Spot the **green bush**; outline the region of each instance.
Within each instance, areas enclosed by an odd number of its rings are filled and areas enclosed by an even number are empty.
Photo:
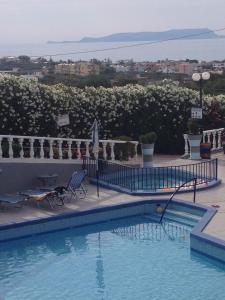
[[[147,86],[129,85],[123,87],[103,88],[86,87],[82,89],[66,86],[61,84],[52,86],[45,85],[19,77],[11,76],[0,76],[0,134],[4,134],[80,138],[90,138],[90,129],[95,118],[99,119],[100,129],[100,138],[110,139],[123,135],[128,136],[133,140],[138,140],[141,135],[152,130],[157,132],[158,138],[155,149],[158,153],[183,153],[184,146],[183,135],[187,130],[187,123],[191,113],[191,107],[195,106],[198,101],[199,96],[198,92],[169,83],[162,86],[152,85]],[[221,127],[225,127],[225,95],[220,95],[216,97],[204,96],[204,118],[206,122],[207,129],[213,128],[216,124]],[[56,122],[58,115],[69,114],[70,125],[59,128]],[[217,114],[211,104],[215,100],[219,103]],[[209,121],[216,115],[217,122]]]
[[[188,133],[191,135],[196,135],[200,134],[200,127],[199,120],[197,119],[189,119],[188,124]]]
[[[150,132],[148,133],[147,133],[143,135],[140,136],[140,142],[143,144],[154,144],[156,142],[157,138],[157,134],[154,132]]]
[[[116,144],[114,148],[115,154],[115,159],[118,160],[128,160],[130,156],[131,157],[134,157],[135,153],[135,148],[134,144],[130,143],[131,140],[133,140],[129,137],[125,136],[121,136],[113,138],[116,140],[126,141],[126,143],[120,144]]]

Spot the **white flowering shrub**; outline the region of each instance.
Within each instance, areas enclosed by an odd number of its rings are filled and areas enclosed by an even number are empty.
[[[124,87],[103,88],[103,87],[98,88],[88,87],[84,89],[69,87],[62,85],[49,86],[38,84],[37,82],[14,76],[2,76],[0,79],[0,122],[1,134],[45,136],[55,136],[81,138],[86,138],[90,137],[90,128],[93,122],[94,118],[98,118],[100,125],[100,134],[101,138],[110,138],[123,135],[129,136],[134,139],[138,139],[141,134],[151,131],[157,131],[158,139],[156,147],[158,151],[168,153],[183,152],[183,140],[182,136],[186,129],[187,121],[190,116],[190,110],[192,106],[196,105],[199,95],[197,92],[185,88],[181,88],[174,84],[169,83],[163,86],[150,85],[145,87],[138,85],[128,85]],[[55,120],[59,114],[69,114],[71,125],[59,128]],[[206,97],[205,110],[206,115],[210,112],[212,97]],[[221,105],[221,109],[225,112],[225,96],[221,95],[216,97]]]

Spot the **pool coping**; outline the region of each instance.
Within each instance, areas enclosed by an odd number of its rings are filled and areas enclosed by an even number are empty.
[[[167,199],[161,199],[145,200],[141,199],[135,201],[107,206],[102,205],[96,208],[91,208],[80,211],[66,212],[56,215],[32,220],[0,225],[0,235],[9,232],[10,230],[19,231],[15,229],[27,229],[33,227],[36,225],[41,225],[45,226],[45,231],[35,233],[31,230],[25,235],[2,239],[0,241],[2,243],[13,240],[18,240],[22,238],[54,232],[75,227],[81,227],[98,223],[106,222],[115,219],[123,218],[124,216],[107,217],[104,213],[107,212],[117,212],[122,209],[129,208],[131,209],[136,207],[137,212],[132,215],[141,215],[137,208],[138,206],[143,209],[143,206],[150,204],[150,205],[159,204],[165,205]],[[225,241],[203,232],[206,227],[217,212],[217,208],[209,207],[200,204],[196,204],[178,199],[174,199],[170,204],[176,205],[190,209],[198,210],[203,213],[200,220],[193,228],[190,234],[190,247],[191,249],[206,255],[212,258],[225,262]],[[51,224],[54,220],[59,223],[63,220],[68,220],[73,218],[80,219],[82,220],[81,225],[69,225],[59,229],[51,229]],[[100,221],[89,221],[85,222],[85,215],[90,217],[95,214],[102,215],[104,220]]]
[[[147,204],[162,204],[167,202],[167,199],[152,199],[150,200],[146,199],[142,199],[140,200],[136,200],[131,202],[115,204],[112,204],[108,206],[102,205],[100,205],[96,208],[91,208],[79,211],[67,212],[60,213],[56,215],[25,221],[18,222],[7,224],[1,224],[0,227],[0,231],[7,229],[20,227],[47,222],[51,222],[49,221],[64,219],[76,216],[82,216],[91,214],[95,213],[108,211],[122,208],[129,207],[137,206]],[[200,204],[193,204],[189,202],[185,201],[180,201],[177,199],[175,199],[171,202],[173,203],[184,206],[189,207],[193,207],[197,210],[205,211],[209,208]],[[212,208],[212,210],[217,210],[213,208]]]

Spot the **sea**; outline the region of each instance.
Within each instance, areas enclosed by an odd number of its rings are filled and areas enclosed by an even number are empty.
[[[172,60],[187,59],[196,59],[200,61],[223,60],[225,59],[225,38],[219,39],[209,39],[177,40],[161,42],[142,42],[146,45],[138,45],[140,42],[130,43],[112,43],[108,42],[102,43],[66,43],[50,44],[46,43],[34,44],[0,44],[0,57],[7,56],[12,56],[27,55],[33,57],[42,57],[51,58],[56,61],[61,60],[89,60],[94,58],[101,60],[108,59],[108,58],[114,62],[121,60],[133,59],[135,61],[153,61],[162,60],[167,58]],[[127,48],[121,48],[125,46]]]

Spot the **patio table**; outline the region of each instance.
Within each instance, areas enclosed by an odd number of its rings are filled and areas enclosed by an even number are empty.
[[[43,187],[51,187],[55,185],[58,177],[58,174],[45,174],[41,175],[37,176],[37,177],[41,183]]]

